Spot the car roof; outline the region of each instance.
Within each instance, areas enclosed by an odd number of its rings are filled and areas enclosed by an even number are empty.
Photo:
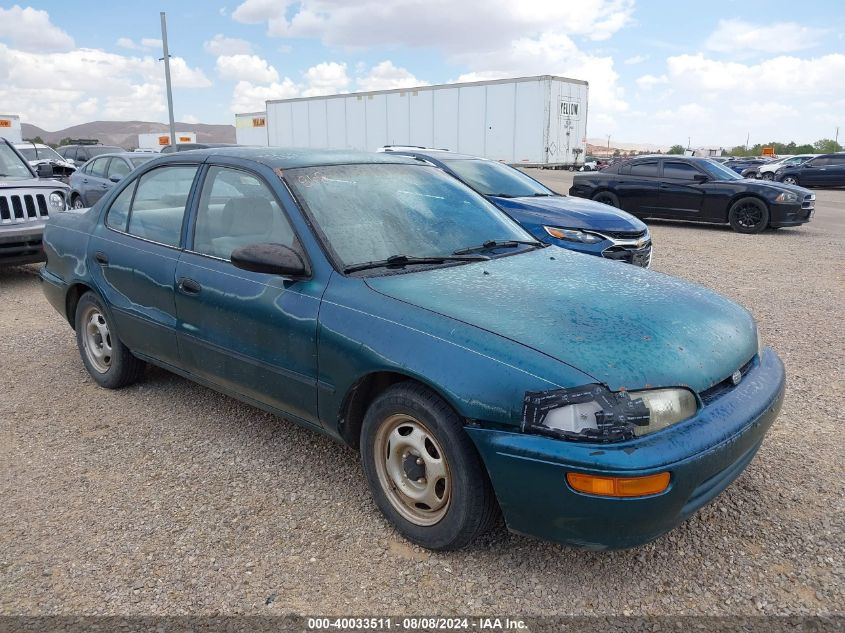
[[[205,161],[215,157],[226,157],[252,161],[266,165],[274,169],[292,169],[297,168],[349,164],[369,164],[376,163],[399,164],[419,164],[411,158],[392,152],[385,153],[365,152],[349,150],[336,150],[270,147],[227,146],[205,149],[200,149],[165,154],[158,159],[159,164],[174,162],[184,162],[187,157],[200,158]]]
[[[154,153],[117,152],[107,152],[93,157],[87,162],[90,162],[99,159],[111,157],[121,157],[127,159],[134,159],[146,157],[151,159],[156,157],[158,155]]]
[[[46,149],[53,149],[48,145],[40,143],[34,143],[25,141],[21,142],[14,143],[14,146],[19,149],[29,148]]]
[[[390,154],[419,155],[442,161],[457,160],[481,160],[495,162],[490,159],[473,155],[458,153],[447,150],[429,149],[419,149],[405,148],[403,149],[387,150],[383,153]]]

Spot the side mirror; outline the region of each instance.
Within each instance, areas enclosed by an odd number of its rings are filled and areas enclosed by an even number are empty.
[[[701,174],[694,174],[693,180],[697,183],[704,183],[709,181],[709,177],[707,175]]]
[[[109,177],[109,181],[116,183],[120,182],[123,178],[123,176],[119,175],[114,175]]]
[[[230,258],[231,262],[235,267],[249,271],[283,276],[293,278],[304,278],[310,276],[310,270],[299,254],[291,248],[280,244],[270,243],[259,243],[245,246],[232,251]]]
[[[39,178],[52,178],[54,174],[53,166],[46,163],[42,163],[37,165],[36,169],[36,173]]]

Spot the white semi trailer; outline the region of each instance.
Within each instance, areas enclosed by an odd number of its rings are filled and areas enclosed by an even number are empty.
[[[267,119],[266,112],[260,112],[235,114],[236,142],[241,145],[264,146],[268,146]]]
[[[0,138],[4,138],[13,143],[18,143],[22,142],[22,132],[20,118],[16,115],[4,115],[0,114]]]
[[[541,166],[570,167],[584,163],[588,102],[588,82],[554,76],[538,76],[478,82],[448,84],[358,93],[268,101],[266,115],[268,143],[272,146],[351,149],[371,151],[386,145],[405,145],[447,149],[510,163]]]

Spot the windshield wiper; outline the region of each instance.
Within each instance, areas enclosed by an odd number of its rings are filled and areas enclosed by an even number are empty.
[[[559,194],[547,193],[538,193],[540,192],[532,194],[532,197],[551,197]]]
[[[490,259],[483,256],[465,257],[453,256],[460,253],[457,253],[451,256],[441,256],[417,257],[402,255],[394,255],[382,260],[378,260],[360,263],[348,266],[343,269],[343,273],[348,273],[377,268],[388,267],[403,267],[407,265],[420,264],[439,264],[448,261],[484,261]]]
[[[497,248],[514,248],[520,245],[528,245],[538,247],[542,247],[547,246],[543,243],[538,241],[506,240],[488,240],[479,245],[465,248],[454,251],[452,255],[462,255]]]
[[[484,195],[492,197],[509,198],[513,198],[518,197],[513,195],[504,193],[489,193]]]

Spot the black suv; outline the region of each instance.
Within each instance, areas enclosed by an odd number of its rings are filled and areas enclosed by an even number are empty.
[[[105,153],[123,153],[125,150],[119,147],[96,144],[85,145],[81,144],[72,144],[58,147],[55,151],[66,160],[78,166],[83,164],[92,158]]]
[[[784,167],[776,171],[775,180],[788,184],[804,186],[827,187],[845,186],[845,152],[826,154],[815,157],[799,165]]]

